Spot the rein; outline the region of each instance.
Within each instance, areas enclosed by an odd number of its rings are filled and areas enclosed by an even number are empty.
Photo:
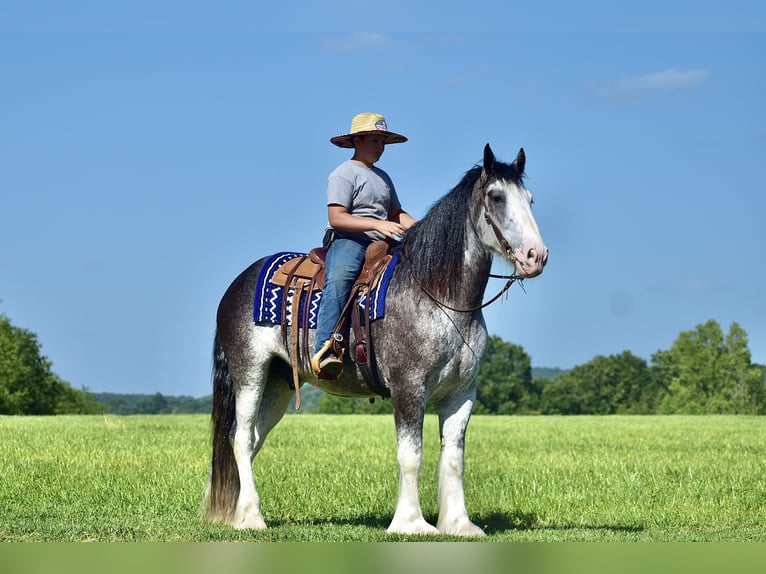
[[[410,270],[412,275],[419,287],[430,299],[439,306],[455,312],[466,313],[474,312],[482,309],[490,305],[505,293],[518,278],[521,285],[521,279],[515,274],[509,276],[505,275],[495,275],[491,274],[488,276],[495,278],[507,278],[507,282],[497,294],[489,300],[479,305],[468,308],[459,308],[453,307],[439,300],[421,284],[410,267]]]

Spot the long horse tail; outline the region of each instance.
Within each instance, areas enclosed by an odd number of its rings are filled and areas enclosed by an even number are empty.
[[[230,436],[235,419],[236,406],[234,389],[225,354],[216,333],[214,342],[213,359],[213,402],[211,420],[212,458],[208,488],[206,493],[207,511],[207,519],[213,522],[230,523],[233,518],[240,489],[240,480]]]

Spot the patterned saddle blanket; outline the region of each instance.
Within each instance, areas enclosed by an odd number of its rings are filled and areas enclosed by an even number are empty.
[[[303,324],[304,317],[308,317],[308,328],[316,329],[317,322],[317,315],[323,291],[319,290],[312,291],[309,296],[300,298],[299,309],[292,309],[294,290],[271,281],[278,269],[289,260],[307,254],[294,252],[280,252],[269,257],[261,268],[257,281],[254,297],[254,309],[253,318],[255,322],[267,322],[275,324],[281,324],[283,300],[287,325],[292,325],[293,321],[297,319],[299,327],[306,328]],[[398,253],[395,253],[385,270],[379,282],[370,293],[370,321],[381,318],[385,315],[386,293],[395,267],[398,261]],[[364,309],[367,303],[366,294],[362,294],[357,300],[357,304]],[[309,306],[307,314],[305,310],[305,305]]]

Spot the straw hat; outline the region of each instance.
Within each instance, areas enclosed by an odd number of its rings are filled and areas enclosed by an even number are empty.
[[[388,131],[384,116],[375,113],[365,112],[357,115],[352,119],[350,133],[336,136],[330,139],[331,143],[343,148],[354,148],[352,140],[354,136],[369,134],[375,134],[384,136],[385,144],[402,143],[408,141],[405,136],[392,132]]]

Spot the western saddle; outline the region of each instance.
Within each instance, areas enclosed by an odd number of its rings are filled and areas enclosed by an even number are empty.
[[[281,334],[286,345],[288,332],[287,303],[290,291],[292,291],[291,300],[292,319],[290,328],[291,338],[291,357],[293,380],[291,386],[296,392],[296,410],[300,409],[300,391],[299,368],[309,369],[312,351],[309,347],[309,327],[310,301],[313,293],[323,288],[325,280],[325,261],[326,251],[322,248],[314,248],[306,255],[300,255],[283,263],[272,276],[270,282],[284,288],[280,318]],[[388,389],[381,383],[374,360],[374,352],[370,335],[370,294],[379,283],[385,269],[392,258],[387,240],[380,240],[370,244],[367,249],[363,266],[352,288],[339,320],[333,331],[333,350],[342,361],[349,343],[349,322],[353,328],[355,362],[359,365],[366,381],[375,392],[384,397],[390,396]],[[316,374],[319,379],[334,380],[320,371]],[[364,307],[354,303],[366,294]]]

